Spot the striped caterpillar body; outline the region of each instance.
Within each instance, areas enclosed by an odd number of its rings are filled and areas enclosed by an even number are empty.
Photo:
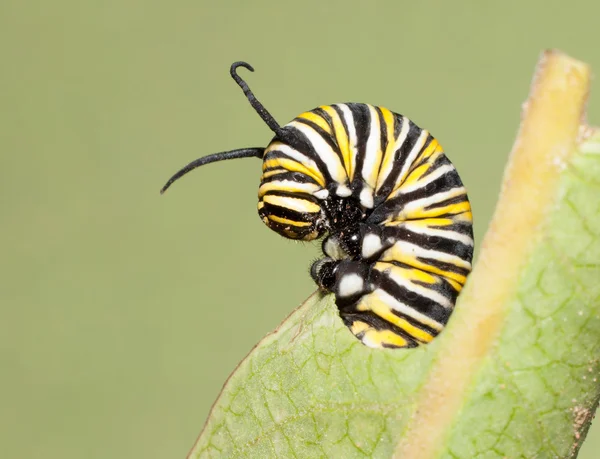
[[[407,118],[382,107],[356,103],[326,105],[301,114],[281,128],[237,74],[236,69],[241,66],[253,71],[252,67],[241,61],[231,66],[231,75],[242,88],[251,104],[276,135],[266,148],[250,148],[209,155],[191,163],[172,177],[162,190],[166,190],[175,180],[196,167],[219,160],[256,156],[263,160],[258,207],[259,216],[268,227],[287,238],[306,241],[322,238],[323,257],[312,264],[311,275],[321,290],[334,293],[341,318],[352,333],[365,345],[377,348],[408,348],[429,342],[445,327],[470,270],[473,251],[472,215],[466,191],[455,168],[446,156],[437,140]]]

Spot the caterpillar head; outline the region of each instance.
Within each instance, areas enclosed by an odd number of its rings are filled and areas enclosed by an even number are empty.
[[[270,161],[269,154],[280,145],[296,148],[301,146],[291,130],[281,127],[272,116],[256,98],[246,83],[237,73],[237,68],[242,67],[254,72],[253,67],[244,62],[236,62],[231,65],[230,73],[232,77],[242,89],[247,99],[263,120],[275,134],[274,138],[266,149],[261,147],[245,148],[208,155],[191,162],[172,176],[161,190],[162,195],[175,181],[192,170],[210,163],[225,160],[241,158],[254,157],[263,159],[263,174],[259,191],[259,199],[258,210],[260,218],[270,228],[286,238],[308,241],[318,238],[324,233],[324,227],[323,222],[324,218],[318,198],[302,192],[295,193],[293,189],[301,189],[304,178],[300,173],[286,170],[282,173],[270,167]],[[286,190],[268,185],[277,179],[298,185]]]
[[[311,196],[301,195],[284,195],[276,193],[268,193],[259,198],[258,209],[259,215],[261,219],[270,229],[287,238],[297,240],[310,241],[319,238],[324,232],[323,218],[320,206],[315,202],[309,199]]]

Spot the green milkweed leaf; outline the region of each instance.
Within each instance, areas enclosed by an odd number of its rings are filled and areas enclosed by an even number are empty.
[[[478,261],[446,330],[429,345],[409,350],[372,350],[359,343],[341,322],[332,298],[316,293],[255,347],[227,381],[189,457],[297,457],[458,458],[575,457],[595,411],[600,391],[600,132],[579,126],[587,92],[589,77],[588,67],[557,52],[544,53],[505,176],[501,198]]]

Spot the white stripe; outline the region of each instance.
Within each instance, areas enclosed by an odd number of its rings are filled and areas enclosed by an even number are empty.
[[[409,221],[404,221],[406,222],[401,222],[397,225],[389,225],[392,226],[402,226],[411,231],[420,234],[424,235],[444,238],[459,242],[460,242],[466,245],[473,246],[473,238],[467,235],[450,230],[446,230],[438,228],[433,228],[427,227],[420,225],[414,224]]]
[[[370,130],[367,139],[362,171],[362,176],[363,180],[371,190],[375,189],[377,177],[375,177],[375,182],[371,181],[371,177],[375,171],[381,166],[380,144],[381,140],[380,122],[379,117],[374,107],[370,105],[367,105],[370,113],[371,122],[370,123]]]
[[[267,195],[263,197],[263,201],[266,203],[282,207],[285,207],[298,212],[305,213],[310,213],[314,214],[319,212],[320,208],[316,210],[314,208],[315,206],[320,207],[313,202],[306,199],[300,198],[296,198],[288,196]]]
[[[372,294],[378,297],[380,301],[390,306],[392,309],[415,319],[419,322],[424,324],[440,332],[444,327],[444,325],[436,321],[405,304],[400,302],[394,297],[381,289],[376,289]],[[363,299],[368,305],[368,296]]]
[[[399,135],[391,149],[390,154],[392,158],[385,170],[380,171],[379,178],[378,176],[377,191],[378,191],[388,177],[392,170],[395,163],[395,158],[397,150],[400,148],[405,141],[409,130],[409,120],[403,116],[402,119],[402,126]]]
[[[387,269],[387,276],[400,286],[404,287],[411,291],[415,292],[422,296],[434,301],[447,309],[451,309],[453,307],[453,303],[448,298],[433,290],[418,284],[416,284],[401,275],[398,271],[403,269],[392,265],[392,267]],[[441,278],[438,275],[432,274],[435,278]]]
[[[420,152],[429,134],[428,130],[422,130],[420,135],[406,159],[405,163],[403,165],[397,180],[396,183],[401,183],[405,178],[407,174],[409,169],[412,167],[413,163],[416,159]]]
[[[366,332],[371,331],[374,329],[370,326],[369,329],[365,330],[365,332],[363,336],[362,341],[364,345],[370,348],[377,348],[375,349],[381,348],[381,343],[373,339],[372,335]]]
[[[349,168],[352,172],[352,176],[348,178],[351,183],[356,172],[355,169],[356,165],[357,143],[357,139],[353,116],[353,115],[349,107],[345,104],[336,104],[335,106],[339,108],[342,112],[348,131],[351,167]]]
[[[414,258],[423,258],[446,263],[450,263],[460,268],[471,270],[471,264],[458,256],[434,250],[426,249],[418,245],[407,242],[399,239],[390,249],[386,250],[380,258],[381,261],[385,261],[389,259],[395,259],[394,252],[398,252],[404,255],[407,255]],[[422,261],[422,263],[427,264],[426,260]]]
[[[400,211],[401,214],[407,214],[414,210],[423,209],[429,206],[443,201],[449,199],[465,194],[466,192],[465,188],[461,186],[450,190],[445,191],[423,198],[411,201],[404,206]]]
[[[281,143],[275,143],[265,154],[271,151],[278,151],[280,152],[311,169],[319,171],[318,165],[311,159],[307,156],[295,149],[285,144]]]
[[[401,186],[397,191],[397,192],[390,196],[390,198],[398,196],[400,194],[405,194],[424,187],[442,176],[447,173],[451,172],[455,170],[454,166],[450,165],[444,165],[439,167],[433,172],[423,178],[418,180],[411,185],[407,186]]]
[[[304,183],[288,180],[279,180],[275,181],[267,182],[260,186],[258,194],[260,198],[269,191],[274,190],[278,191],[281,190],[286,191],[295,190],[309,194],[311,194],[321,189],[321,186],[311,183]]]
[[[306,136],[319,157],[323,160],[333,180],[340,184],[347,183],[347,175],[339,157],[325,140],[316,131],[306,124],[295,121],[293,121],[286,126],[292,126],[302,132]]]

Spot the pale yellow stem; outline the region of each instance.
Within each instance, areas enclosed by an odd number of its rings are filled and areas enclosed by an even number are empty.
[[[507,305],[514,294],[524,263],[539,239],[545,218],[556,201],[556,186],[561,172],[574,149],[585,109],[590,77],[588,66],[557,51],[546,51],[540,59],[529,96],[523,110],[521,127],[506,167],[500,198],[490,227],[482,243],[479,259],[458,302],[455,321],[451,319],[448,329],[444,332],[437,364],[423,387],[414,416],[396,451],[396,457],[406,459],[436,459],[444,450],[443,445],[466,397],[466,392],[483,360],[489,353],[503,325],[507,312]]]

